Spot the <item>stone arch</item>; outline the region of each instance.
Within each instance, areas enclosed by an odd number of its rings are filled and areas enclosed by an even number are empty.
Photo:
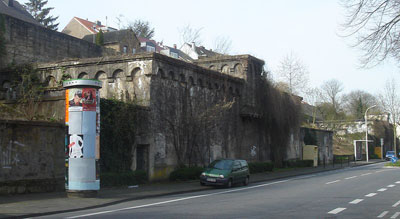
[[[209,69],[214,70],[216,70],[216,66],[215,65],[211,65],[210,64]]]
[[[88,73],[84,72],[82,72],[78,75],[78,79],[89,79],[89,77]]]
[[[203,82],[201,78],[200,77],[197,81],[197,84],[200,85],[198,86],[202,88],[203,86]]]
[[[102,87],[103,88],[99,89],[100,97],[102,98],[106,98],[108,97],[108,93],[109,87],[108,78],[107,74],[103,71],[98,71],[95,76],[95,80],[96,79],[102,82]]]
[[[217,91],[219,89],[219,85],[220,84],[216,83],[215,82],[214,87]]]
[[[111,85],[113,92],[114,97],[117,99],[121,100],[125,100],[126,85],[126,80],[124,72],[120,69],[116,69],[113,73],[113,77],[114,81]]]
[[[160,67],[158,70],[157,76],[158,75],[162,78],[166,78],[166,76],[164,72]]]
[[[134,68],[131,72],[131,76],[133,79],[133,77],[142,75],[142,69],[138,67]]]
[[[180,74],[179,77],[179,81],[182,83],[186,83],[186,78],[184,74]]]
[[[171,80],[175,80],[175,73],[173,71],[169,71],[168,76]]]
[[[58,85],[57,86],[57,81],[54,76],[51,75],[47,77],[46,80],[46,86],[49,87],[57,87]]]
[[[223,65],[221,68],[221,72],[227,74],[229,74],[229,66],[227,65]]]
[[[189,80],[188,81],[190,86],[195,86],[194,80],[192,76],[189,76]]]
[[[243,72],[243,65],[239,63],[237,63],[234,67],[234,74],[242,74]]]

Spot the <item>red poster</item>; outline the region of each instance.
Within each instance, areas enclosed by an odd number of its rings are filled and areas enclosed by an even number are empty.
[[[82,91],[82,101],[83,111],[96,111],[96,89],[94,88],[83,88]]]

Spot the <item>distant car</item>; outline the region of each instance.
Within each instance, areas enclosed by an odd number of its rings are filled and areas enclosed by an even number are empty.
[[[205,171],[201,174],[200,179],[200,183],[202,186],[209,185],[224,186],[230,188],[233,184],[242,183],[244,185],[248,185],[250,176],[249,171],[248,163],[244,160],[226,159],[219,159],[212,162]]]
[[[391,160],[392,157],[395,157],[395,152],[393,151],[387,151],[385,157],[386,160]]]

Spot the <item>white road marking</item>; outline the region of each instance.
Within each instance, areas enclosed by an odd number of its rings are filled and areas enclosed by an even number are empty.
[[[275,182],[245,187],[243,188],[233,189],[225,191],[213,193],[210,193],[202,195],[192,196],[176,199],[148,204],[141,205],[123,208],[119,209],[104,211],[74,216],[70,217],[66,217],[71,219],[76,218],[86,217],[115,212],[126,210],[142,208],[147,207],[160,205],[170,203],[187,200],[205,197],[212,196],[240,191],[245,190],[272,185],[290,181],[291,180],[280,180],[282,181],[277,181]]]
[[[377,173],[382,172],[387,170],[379,170],[375,172]]]
[[[378,214],[378,218],[386,217],[385,216],[388,212],[389,214],[389,211],[386,211],[382,212],[379,216]]]
[[[348,203],[351,204],[357,204],[361,202],[362,201],[364,200],[362,199],[356,199]]]
[[[392,204],[392,207],[397,207],[400,203],[400,201],[396,202],[393,206]]]
[[[334,181],[328,182],[325,184],[330,184],[335,183],[340,181],[341,180],[336,180]]]
[[[370,193],[364,196],[368,197],[372,197],[376,195],[378,193]]]
[[[382,192],[388,190],[386,188],[382,188],[376,191]]]
[[[329,214],[335,214],[339,213],[347,208],[337,208],[329,212],[327,213]]]
[[[396,181],[396,184],[400,184],[400,181]]]
[[[346,180],[349,179],[356,178],[358,176],[351,176],[353,177],[349,177],[345,178]]]
[[[396,186],[392,184],[387,186],[387,187],[391,188]]]
[[[376,216],[379,218],[383,218],[389,211],[383,211],[380,215]]]
[[[372,174],[373,173],[364,173],[366,174],[361,174],[361,176],[364,176]]]
[[[397,218],[400,214],[400,212],[396,212],[392,217],[389,218],[393,219]]]

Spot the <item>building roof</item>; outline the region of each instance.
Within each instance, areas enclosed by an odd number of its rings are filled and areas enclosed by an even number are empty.
[[[109,31],[110,29],[113,30],[117,30],[117,29],[109,27],[103,25],[99,22],[93,22],[83,19],[76,17],[72,18],[78,21],[78,22],[84,26],[87,30],[93,34],[94,34],[98,33],[101,28],[103,31],[103,32],[107,32],[105,30]]]
[[[4,14],[15,18],[29,23],[37,25],[42,26],[39,22],[35,20],[31,14],[17,1],[13,0],[0,0],[0,14]]]
[[[155,45],[156,49],[155,47],[156,52],[160,53],[160,51],[164,49],[164,48],[159,45],[159,43],[158,43],[154,40],[141,37],[138,37],[138,39],[140,42],[141,43],[145,42],[149,42]]]
[[[124,30],[122,30],[106,32],[103,32],[104,42],[105,43],[111,43],[120,42],[122,38],[126,36],[128,34],[133,34],[133,31],[128,29]],[[96,34],[92,34],[84,36],[83,40],[90,41],[88,42],[93,42],[94,37],[92,36]]]
[[[203,46],[198,46],[200,47],[195,46],[196,52],[199,56],[199,57],[202,56],[210,57],[219,55],[223,55],[218,53],[217,53],[210,50],[205,49],[205,47]],[[192,46],[191,44],[188,45]]]

